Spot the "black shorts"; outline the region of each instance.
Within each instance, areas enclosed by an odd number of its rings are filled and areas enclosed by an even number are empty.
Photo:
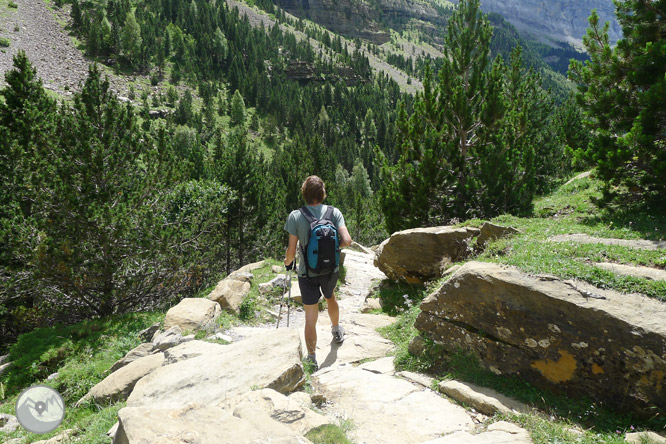
[[[318,303],[322,293],[326,299],[330,299],[333,295],[334,290],[336,286],[339,274],[337,271],[332,274],[310,277],[299,277],[298,280],[299,286],[301,293],[303,305],[313,305]]]

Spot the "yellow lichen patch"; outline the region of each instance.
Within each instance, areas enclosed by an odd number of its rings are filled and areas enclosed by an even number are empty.
[[[602,367],[595,363],[593,363],[592,366],[592,373],[596,375],[605,373]]]
[[[558,383],[567,381],[571,379],[577,366],[577,363],[573,355],[565,350],[558,350],[560,357],[557,361],[549,360],[534,361],[531,365],[542,373],[548,380]]]

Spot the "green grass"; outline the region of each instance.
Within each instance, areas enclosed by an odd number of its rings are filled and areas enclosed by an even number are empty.
[[[326,424],[311,430],[305,435],[309,440],[315,444],[351,444],[352,442],[347,437],[343,429],[339,426],[331,424]]]
[[[505,215],[494,218],[492,222],[517,228],[523,232],[518,235],[491,243],[477,260],[513,265],[526,272],[536,274],[542,273],[583,280],[600,288],[609,288],[626,293],[639,292],[666,302],[666,281],[656,281],[627,276],[621,276],[595,266],[593,262],[610,262],[622,264],[648,266],[662,269],[666,268],[666,252],[662,250],[643,250],[625,247],[594,244],[580,244],[569,242],[548,242],[550,237],[560,234],[583,233],[591,236],[607,238],[660,240],[666,238],[666,217],[652,213],[640,207],[599,209],[594,203],[601,195],[601,183],[593,178],[585,178],[561,187],[552,194],[535,201],[534,216],[527,218]],[[477,225],[478,221],[468,221],[463,225]]]
[[[241,305],[239,319],[246,323],[255,324],[272,321],[273,317],[268,311],[273,309],[274,305],[279,304],[284,291],[282,288],[275,288],[266,294],[262,295],[259,291],[259,284],[268,282],[277,276],[272,271],[272,266],[276,265],[282,267],[282,262],[274,259],[266,259],[265,264],[261,267],[252,271],[253,277],[249,294],[243,301]]]
[[[8,38],[4,37],[0,37],[0,47],[9,47],[11,43],[11,40]]]
[[[119,403],[107,407],[88,404],[75,409],[71,406],[107,375],[108,370],[114,362],[141,342],[136,333],[163,318],[164,313],[151,313],[138,313],[86,321],[67,326],[59,325],[41,328],[22,335],[10,349],[10,359],[14,364],[6,375],[0,378],[2,385],[0,404],[0,412],[14,414],[15,403],[21,391],[32,384],[47,384],[60,392],[67,406],[65,419],[57,431],[47,435],[37,435],[29,433],[22,428],[11,434],[0,434],[0,441],[21,436],[29,442],[45,439],[65,429],[72,428],[78,430],[80,442],[93,443],[108,443],[107,431],[117,421],[116,412],[125,404]],[[56,372],[58,376],[49,382],[46,377]]]

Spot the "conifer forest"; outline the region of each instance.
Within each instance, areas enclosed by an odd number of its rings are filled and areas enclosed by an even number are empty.
[[[268,257],[281,257],[287,242],[283,227],[288,213],[302,205],[300,186],[304,178],[315,173],[327,182],[327,203],[341,209],[353,240],[371,247],[398,230],[443,225],[504,214],[530,215],[534,197],[546,192],[573,172],[594,169],[605,184],[602,206],[621,202],[666,209],[666,1],[642,0],[615,2],[624,37],[612,47],[604,25],[593,11],[582,52],[567,50],[571,63],[546,64],[553,49],[524,38],[500,16],[481,12],[478,0],[462,0],[454,7],[438,9],[445,24],[434,38],[443,56],[390,54],[386,64],[407,74],[411,85],[423,86],[414,94],[369,60],[380,51],[377,43],[344,37],[289,14],[269,0],[255,0],[250,4],[272,18],[273,26],[256,25],[229,3],[219,0],[55,0],[55,5],[70,11],[69,29],[90,61],[88,79],[69,98],[59,97],[47,90],[25,52],[18,52],[0,93],[0,342],[9,343],[19,334],[44,324],[79,320],[161,307],[191,295],[244,264]],[[105,73],[148,78],[146,89],[130,90],[129,101],[112,90]]]

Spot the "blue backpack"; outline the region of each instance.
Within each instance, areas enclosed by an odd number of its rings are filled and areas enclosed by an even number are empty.
[[[332,274],[338,266],[340,253],[338,233],[336,228],[332,221],[333,207],[329,205],[322,219],[316,219],[306,207],[301,207],[300,211],[310,224],[310,236],[307,246],[302,246],[302,250],[307,270],[318,275],[328,273]]]

